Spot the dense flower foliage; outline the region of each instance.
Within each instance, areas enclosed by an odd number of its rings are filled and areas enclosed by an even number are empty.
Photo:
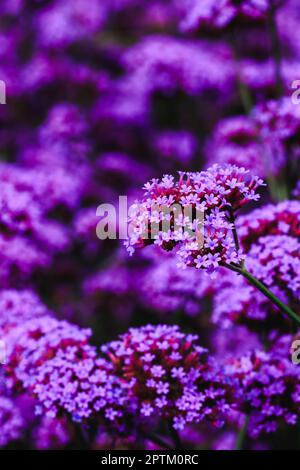
[[[290,425],[295,425],[298,420],[300,410],[299,397],[299,368],[291,363],[288,359],[271,354],[255,350],[236,360],[233,359],[228,368],[229,373],[239,381],[241,394],[241,406],[245,413],[249,413],[251,417],[250,422],[249,431],[253,437],[257,437],[262,433],[271,433],[276,431],[281,422],[285,422]]]
[[[7,397],[0,395],[0,423],[1,427],[0,444],[2,448],[12,441],[16,440],[21,439],[22,435],[23,425],[23,420],[20,412],[14,405],[13,401]]]
[[[107,354],[113,365],[115,374],[129,383],[128,393],[130,398],[137,401],[138,407],[142,416],[148,417],[158,414],[170,420],[175,429],[182,430],[187,423],[199,422],[204,419],[208,419],[216,425],[220,424],[223,415],[228,410],[231,397],[230,389],[221,373],[212,362],[208,355],[208,351],[198,345],[198,337],[194,335],[183,335],[176,326],[172,327],[164,325],[153,326],[149,325],[138,329],[131,329],[118,340],[102,347],[103,352]]]
[[[124,450],[207,449],[278,449],[299,447],[299,376],[300,276],[300,95],[299,90],[300,68],[300,0],[2,0],[0,28],[0,449],[120,449]],[[101,223],[107,239],[98,239]],[[127,210],[124,205],[120,196],[127,196]]]

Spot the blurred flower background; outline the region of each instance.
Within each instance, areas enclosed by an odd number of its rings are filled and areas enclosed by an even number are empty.
[[[292,101],[293,82],[300,79],[300,2],[296,0],[0,0],[0,80],[5,82],[7,103],[0,106],[0,339],[6,346],[6,359],[0,370],[0,447],[11,449],[299,449],[300,401],[300,367],[292,363],[291,347],[300,326],[254,286],[224,265],[244,263],[249,271],[300,319],[300,105]],[[193,197],[195,184],[205,206],[209,230],[217,230],[200,255],[188,246],[181,249],[183,270],[172,251],[174,240],[166,239],[129,256],[119,240],[98,240],[96,208],[102,203],[117,204],[119,195],[143,201],[143,185],[149,180],[148,194],[170,195],[170,187],[177,188],[176,197]],[[233,224],[221,210],[233,208],[240,249],[226,237]]]

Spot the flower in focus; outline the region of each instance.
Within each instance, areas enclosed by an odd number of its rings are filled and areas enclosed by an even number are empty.
[[[120,380],[114,376],[112,364],[98,357],[95,348],[89,345],[85,345],[81,347],[69,345],[64,350],[60,349],[54,357],[44,362],[36,373],[33,389],[33,393],[39,402],[37,409],[38,414],[45,413],[47,417],[52,418],[63,415],[70,416],[73,421],[79,422],[85,419],[101,416],[112,423],[122,416],[127,400],[125,389]]]
[[[170,421],[175,429],[182,430],[187,423],[200,422],[205,418],[216,425],[221,425],[223,416],[228,411],[231,398],[231,389],[215,364],[209,356],[207,350],[197,345],[198,337],[194,335],[184,335],[177,326],[160,325],[156,326],[149,325],[141,328],[132,328],[119,339],[103,346],[102,350],[109,358],[113,366],[113,373],[128,384],[128,399],[137,402],[137,409],[142,417],[161,416]]]
[[[161,181],[155,179],[145,185],[146,192],[142,201],[137,203],[132,206],[129,219],[130,225],[129,239],[125,243],[130,254],[134,252],[135,247],[141,247],[155,243],[165,250],[170,251],[175,248],[180,260],[180,265],[184,267],[189,266],[205,269],[209,273],[214,272],[221,264],[239,263],[244,257],[234,242],[232,231],[234,227],[233,220],[234,212],[251,201],[260,199],[256,189],[265,184],[257,177],[251,177],[246,169],[231,165],[220,166],[216,164],[207,170],[197,173],[181,173],[178,182],[171,176],[165,175]]]

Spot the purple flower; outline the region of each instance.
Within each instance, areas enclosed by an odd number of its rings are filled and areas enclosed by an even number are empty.
[[[252,200],[256,201],[259,197],[256,191],[258,187],[263,186],[263,181],[257,177],[252,178],[245,169],[230,165],[215,165],[208,170],[197,173],[181,173],[177,182],[173,176],[165,175],[161,181],[153,180],[145,185],[146,192],[141,202],[136,202],[132,208],[129,220],[131,227],[129,239],[125,243],[131,255],[136,246],[141,247],[154,243],[169,251],[175,248],[183,267],[190,266],[204,269],[209,273],[214,272],[219,265],[232,262],[237,263],[243,258],[242,253],[237,251],[232,234],[233,227],[228,210],[232,213]],[[200,208],[203,219],[192,214]],[[192,209],[188,214],[184,212],[187,208]],[[163,228],[167,224],[169,231]]]
[[[21,414],[19,409],[15,405],[14,401],[9,398],[2,395],[0,398],[0,425],[1,429],[0,438],[0,447],[4,447],[11,442],[16,440],[21,439],[24,426],[24,422]]]
[[[72,345],[58,351],[56,355],[43,363],[36,373],[32,391],[40,403],[40,412],[45,412],[48,417],[53,418],[62,414],[68,416],[74,421],[80,421],[89,418],[101,417],[115,423],[121,417],[126,405],[126,393],[121,381],[113,375],[113,368],[110,363],[97,356],[95,348],[88,345],[77,347]]]
[[[180,25],[182,31],[209,30],[221,30],[226,28],[235,21],[242,21],[246,20],[255,23],[259,23],[267,18],[267,14],[269,9],[269,4],[268,0],[242,0],[237,2],[233,0],[184,0],[183,5],[183,10],[185,13]]]
[[[14,327],[35,318],[46,316],[50,313],[35,293],[31,290],[20,290],[8,289],[0,291],[0,309],[1,313],[0,322],[0,329],[5,332]]]
[[[291,360],[281,356],[273,352],[267,353],[258,350],[254,350],[237,359],[232,359],[228,367],[227,373],[237,380],[240,393],[240,409],[250,415],[249,432],[252,437],[257,438],[260,434],[265,433],[275,432],[281,423],[286,423],[290,425],[295,425],[299,418],[300,409],[299,396],[299,368],[292,364]]]
[[[31,388],[35,382],[37,371],[40,366],[56,356],[57,352],[62,352],[69,347],[80,348],[86,345],[91,334],[90,329],[82,329],[65,321],[58,320],[49,316],[43,316],[39,318],[32,319],[20,324],[8,331],[4,338],[7,346],[7,363],[5,367],[7,376],[7,385],[16,389]]]
[[[132,328],[117,341],[112,342],[102,347],[103,352],[108,355],[113,366],[114,374],[127,383],[128,388],[127,392],[129,401],[133,400],[137,404],[137,408],[143,416],[149,416],[155,414],[171,420],[175,428],[179,429],[188,423],[201,421],[205,418],[215,423],[228,410],[231,397],[231,389],[214,363],[208,356],[207,351],[197,345],[198,336],[182,334],[177,326],[160,325],[156,326],[149,325],[138,329]],[[145,361],[144,353],[139,344],[147,345],[152,354],[152,359],[151,363]],[[154,388],[153,371],[160,373],[160,377]]]

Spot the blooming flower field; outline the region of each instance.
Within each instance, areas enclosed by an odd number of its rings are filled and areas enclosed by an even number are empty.
[[[299,449],[300,403],[300,174],[300,2],[296,0],[1,0],[0,37],[0,78],[5,94],[0,103],[0,449],[195,450],[262,450]],[[109,228],[113,222],[116,236],[99,237],[97,226],[104,220],[97,207],[118,207],[120,196],[127,196],[130,209],[125,219],[128,237],[121,237],[121,218],[106,219]]]

